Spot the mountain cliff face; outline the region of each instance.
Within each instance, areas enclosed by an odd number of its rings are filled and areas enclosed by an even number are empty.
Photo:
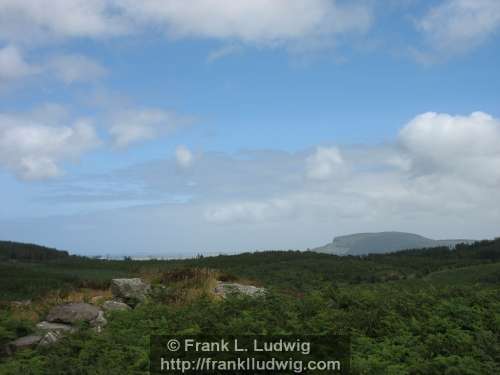
[[[461,243],[470,243],[474,241],[463,239],[439,240],[434,240],[413,233],[395,232],[379,232],[377,233],[361,233],[335,237],[332,243],[313,249],[312,251],[342,255],[360,255],[372,253],[385,253],[407,249],[426,248],[430,247],[447,246],[452,248]]]

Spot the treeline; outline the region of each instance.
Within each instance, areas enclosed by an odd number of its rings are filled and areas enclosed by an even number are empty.
[[[454,249],[446,246],[432,248],[416,249],[404,250],[392,253],[382,254],[373,254],[366,256],[374,259],[380,257],[384,258],[399,257],[426,257],[431,256],[438,259],[460,259],[483,260],[500,261],[500,237],[493,240],[485,240],[477,241],[471,244],[457,244]]]
[[[44,261],[69,257],[69,253],[66,251],[62,251],[55,249],[33,244],[20,243],[7,241],[0,241],[0,260],[11,260],[34,261]]]

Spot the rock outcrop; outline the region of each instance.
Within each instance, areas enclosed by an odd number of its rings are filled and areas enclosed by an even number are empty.
[[[104,312],[101,310],[99,310],[97,317],[92,321],[90,323],[93,328],[97,333],[101,333],[103,329],[107,324],[107,320],[104,315]]]
[[[87,322],[99,334],[107,323],[104,311],[124,311],[129,310],[138,303],[144,301],[151,289],[150,285],[137,278],[131,279],[113,279],[111,285],[111,290],[116,300],[109,300],[104,302],[102,306],[103,310],[91,304],[85,303],[68,303],[56,306],[51,309],[48,314],[45,321],[39,322],[36,326],[36,334],[25,336],[12,341],[6,345],[5,350],[8,356],[20,349],[54,344],[67,333],[75,332],[77,329],[74,325],[80,322]],[[95,296],[92,301],[97,304],[101,302],[104,296]],[[18,302],[14,306],[29,306],[27,302]]]
[[[15,351],[26,348],[33,348],[39,346],[44,346],[54,344],[67,333],[71,333],[77,330],[69,324],[51,323],[43,320],[36,325],[36,334],[25,336],[11,342],[6,345],[6,353],[10,355],[14,353]]]
[[[62,331],[48,331],[43,337],[40,341],[38,345],[41,346],[46,346],[54,344],[62,338],[64,334]]]
[[[221,282],[219,281],[214,291],[215,294],[220,296],[224,298],[230,294],[241,294],[249,296],[256,296],[261,295],[265,293],[265,288],[261,288],[250,285],[245,285],[237,283],[233,283]]]
[[[103,310],[107,312],[114,311],[124,311],[129,310],[132,308],[130,306],[122,302],[111,300],[107,300],[102,306]]]
[[[113,295],[116,299],[124,302],[129,305],[134,306],[141,302],[145,300],[151,288],[150,285],[144,282],[139,278],[131,278],[129,279],[113,279],[111,282],[111,291]]]
[[[71,333],[76,331],[76,329],[70,325],[66,324],[55,323],[51,323],[46,321],[42,321],[36,325],[37,329],[43,336],[38,345],[41,346],[45,346],[53,344],[60,340],[66,333]]]
[[[39,335],[29,335],[17,339],[7,344],[6,349],[7,354],[11,355],[16,351],[20,349],[27,348],[33,348],[37,346],[42,339],[43,337]]]
[[[46,320],[51,323],[56,323],[75,324],[82,321],[88,323],[99,333],[101,332],[103,327],[108,323],[104,315],[103,311],[92,305],[85,303],[69,303],[63,305],[55,306],[49,313]],[[51,330],[54,331],[60,331],[61,329],[57,330]]]
[[[46,320],[51,323],[59,323],[74,324],[81,321],[92,323],[98,316],[100,310],[96,307],[92,305],[85,303],[67,303],[69,304],[58,305],[51,309],[48,315]]]
[[[76,329],[70,325],[66,324],[55,323],[51,323],[46,321],[41,321],[43,322],[39,322],[36,326],[37,330],[42,331],[48,331],[67,332],[74,332]]]
[[[12,355],[15,351],[25,348],[33,348],[39,346],[45,346],[53,344],[60,340],[66,334],[76,332],[77,328],[74,325],[80,322],[87,322],[99,334],[107,323],[104,311],[93,305],[86,303],[68,303],[55,306],[49,311],[45,321],[39,322],[36,326],[36,334],[25,336],[10,342],[0,351],[4,350],[7,355]],[[149,285],[146,284],[137,289],[123,287],[123,291],[120,295],[129,298],[135,297],[139,301],[142,297],[138,290],[149,290]],[[106,311],[123,310],[128,310],[132,308],[123,302],[111,301],[104,302],[103,307]],[[133,286],[138,285],[133,278]],[[122,286],[128,283],[117,283]]]

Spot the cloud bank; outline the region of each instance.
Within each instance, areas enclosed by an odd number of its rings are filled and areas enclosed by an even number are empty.
[[[1,0],[0,5],[0,39],[21,42],[83,37],[92,38],[103,38],[130,34],[153,27],[163,29],[170,37],[196,37],[222,39],[235,39],[251,43],[273,43],[320,37],[349,32],[367,31],[371,23],[371,11],[364,1],[358,2],[342,2],[327,0],[242,0],[231,2],[220,0],[195,0],[191,1],[175,0],[160,1],[156,0],[135,1],[127,0],[53,0],[50,7],[44,6],[35,0],[29,0],[21,2],[13,0]]]
[[[371,15],[369,9],[361,4],[349,3],[340,5],[337,1],[321,0],[243,0],[229,3],[221,0],[197,0],[188,2],[172,0],[168,1],[153,1],[140,2],[130,1],[124,1],[123,11],[129,16],[145,23],[152,22],[165,28],[169,34],[175,37],[196,37],[222,39],[235,39],[251,43],[273,43],[310,38],[316,38],[339,33],[365,31],[371,25]]]
[[[119,244],[108,243],[113,248],[119,246],[121,250],[152,249],[151,253],[174,251],[186,252],[275,248],[306,248],[326,243],[335,235],[362,231],[395,230],[411,231],[434,237],[463,237],[480,238],[498,234],[497,224],[500,219],[500,210],[496,202],[500,201],[500,120],[482,112],[475,112],[468,115],[454,115],[428,112],[416,116],[405,124],[391,143],[379,145],[324,145],[294,153],[279,151],[249,151],[232,155],[205,151],[193,164],[191,151],[180,147],[170,159],[153,161],[81,181],[73,180],[50,199],[60,205],[86,203],[89,199],[106,205],[110,197],[131,201],[130,207],[114,211],[103,211],[64,219],[72,235],[106,242],[112,236]],[[90,185],[103,187],[87,196],[83,187]],[[111,234],[127,233],[123,242]],[[120,186],[120,191],[107,191],[106,186]],[[60,220],[50,217],[46,223]],[[85,240],[76,246],[86,247]],[[140,237],[141,243],[133,242]]]

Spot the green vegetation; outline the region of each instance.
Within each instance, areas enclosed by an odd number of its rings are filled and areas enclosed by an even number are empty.
[[[311,334],[348,333],[352,335],[353,374],[500,374],[500,239],[459,246],[456,250],[441,248],[403,251],[391,254],[341,257],[310,252],[280,251],[168,261],[103,261],[72,257],[36,263],[6,261],[0,264],[0,278],[3,304],[0,315],[0,344],[30,332],[34,323],[28,312],[37,311],[42,317],[52,294],[66,288],[66,294],[76,293],[84,288],[106,288],[110,278],[117,276],[139,276],[165,288],[157,289],[149,301],[131,311],[115,312],[101,335],[85,328],[48,348],[18,352],[15,356],[0,361],[0,374],[148,374],[148,334]],[[210,292],[215,279],[237,280],[267,287],[269,294],[256,298],[234,296],[225,300],[216,299]],[[33,298],[32,306],[19,308],[8,303],[14,297]]]
[[[115,261],[111,262],[101,261],[78,257],[69,257],[45,262],[0,262],[0,301],[29,299],[41,296],[48,292],[56,290],[69,291],[85,287],[90,287],[99,289],[108,287],[110,279],[120,277],[127,277],[139,269],[139,265]]]
[[[434,284],[440,283],[441,284],[455,285],[459,283],[468,283],[472,284],[479,283],[493,283],[500,284],[500,263],[494,263],[492,264],[483,264],[474,266],[450,269],[436,272],[429,274],[427,280],[431,281]]]
[[[7,260],[5,259],[21,260],[42,261],[69,257],[68,251],[61,251],[54,249],[32,244],[26,244],[4,241],[0,241],[0,260]]]

